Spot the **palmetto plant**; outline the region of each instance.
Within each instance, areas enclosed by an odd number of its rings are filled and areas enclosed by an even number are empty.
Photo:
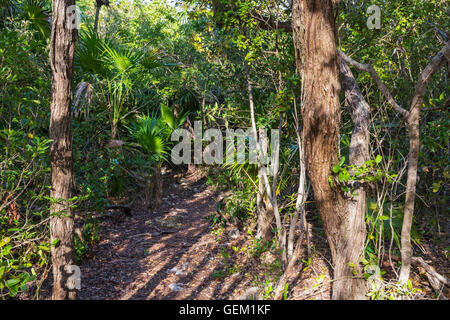
[[[94,76],[89,81],[105,80],[106,86],[100,88],[109,111],[111,128],[111,139],[115,139],[117,134],[119,122],[130,113],[129,107],[132,103],[133,89],[138,74],[160,66],[154,49],[146,52],[141,52],[119,45],[113,41],[113,37],[103,38],[97,35],[93,30],[89,29],[80,31],[81,43],[76,53],[76,58],[75,63],[79,67],[88,75]]]
[[[2,26],[3,22],[7,17],[11,17],[15,15],[15,14],[18,10],[18,6],[15,0],[0,0],[0,26]]]
[[[143,115],[139,117],[130,130],[130,133],[139,145],[148,156],[151,165],[166,160],[167,150],[167,146],[166,142],[167,138],[165,132],[165,125],[162,119],[153,114],[154,115]]]
[[[131,49],[112,44],[112,42],[102,42],[103,54],[103,62],[108,70],[107,76],[108,92],[104,95],[108,103],[108,107],[110,111],[111,127],[111,138],[115,139],[119,122],[129,114],[127,104],[132,96],[134,84],[138,73],[151,70],[159,65],[156,58],[154,51],[147,54],[131,50]]]
[[[128,108],[127,109],[126,103],[132,89],[132,85],[127,78],[121,78],[117,81],[107,80],[107,89],[106,91],[102,89],[102,93],[107,105],[109,111],[111,128],[111,139],[115,139],[117,134],[117,128],[120,120],[126,116],[125,112]]]
[[[22,4],[21,9],[23,17],[27,20],[31,22],[32,27],[33,27],[39,31],[42,37],[47,38],[50,33],[50,28],[51,28],[49,20],[50,15],[50,11],[47,5],[49,2],[45,0],[27,0]]]
[[[147,180],[145,205],[150,206],[152,197],[154,207],[157,208],[161,205],[162,189],[161,168],[162,164],[167,158],[167,137],[165,133],[165,123],[154,114],[152,116],[146,115],[140,116],[130,129],[130,133],[134,138],[147,156],[149,161],[149,179]]]
[[[148,156],[149,164],[149,178],[146,189],[146,204],[150,206],[150,199],[153,198],[153,206],[157,208],[161,205],[162,188],[161,169],[163,162],[168,160],[169,139],[173,131],[183,124],[187,115],[183,115],[177,118],[173,113],[168,106],[163,104],[161,107],[161,116],[159,117],[154,113],[151,115],[145,115],[139,116],[137,120],[129,130],[131,135],[136,141],[143,151]]]
[[[80,68],[86,76],[90,76],[103,78],[107,76],[107,71],[104,59],[104,51],[103,44],[112,41],[107,38],[102,38],[95,34],[91,28],[79,30],[80,42],[77,46],[75,53],[75,63],[76,67]]]
[[[0,27],[2,26],[4,21],[7,18],[18,18],[29,21],[32,28],[38,31],[43,38],[48,38],[51,29],[50,20],[50,1],[44,0],[26,0],[22,1],[14,0],[0,0]]]
[[[161,107],[161,113],[162,121],[168,126],[167,130],[167,134],[169,137],[173,130],[174,130],[182,126],[186,120],[188,115],[188,113],[181,114],[177,117],[176,118],[174,114],[167,104],[162,104]]]

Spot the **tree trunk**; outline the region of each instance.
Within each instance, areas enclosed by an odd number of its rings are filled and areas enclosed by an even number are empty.
[[[51,242],[58,240],[58,244],[51,248],[54,281],[52,299],[58,300],[65,299],[76,299],[77,292],[68,289],[66,284],[68,276],[64,271],[67,266],[74,264],[74,222],[68,200],[72,197],[74,180],[73,171],[71,128],[71,106],[72,92],[73,60],[75,44],[74,38],[77,31],[70,28],[70,23],[66,14],[68,6],[74,5],[75,0],[53,0],[53,20],[50,45],[50,61],[52,72],[52,89],[50,125],[50,136],[52,143],[50,152],[51,162],[52,184],[50,198],[59,200],[51,203],[50,212],[50,230]]]
[[[192,139],[195,139],[195,132],[191,122],[190,121],[188,117],[187,116],[186,121],[183,125],[183,128],[189,131],[190,135]],[[188,165],[188,173],[194,173],[196,169],[196,167],[195,163],[192,162],[192,159],[195,159],[195,156],[192,155],[195,153],[195,150],[191,150],[191,153],[190,162]]]
[[[266,199],[265,194],[265,188],[262,174],[258,174],[259,185],[259,189],[257,197],[257,212],[258,216],[257,223],[257,231],[256,238],[259,238],[264,243],[272,239],[272,225],[274,218],[273,208],[270,202]]]
[[[151,204],[153,191],[152,180],[152,176],[150,175],[145,184],[145,206],[150,209],[151,208]]]
[[[352,119],[354,124],[351,138],[349,154],[349,161],[350,165],[361,166],[370,158],[369,151],[370,134],[369,133],[370,107],[363,97],[362,93],[348,65],[340,58],[340,77],[342,88],[345,92],[346,100],[351,108]],[[355,236],[353,245],[358,252],[362,255],[363,253],[366,234],[365,216],[367,208],[366,192],[363,185],[354,185],[352,190],[355,195],[348,199],[347,206],[349,219],[353,221],[353,233]],[[358,287],[364,293],[367,289],[364,281],[359,280]],[[357,274],[361,275],[361,271],[358,266]]]
[[[117,139],[116,138],[117,134],[118,120],[114,119],[111,122],[111,140]]]
[[[420,141],[419,138],[419,106],[410,109],[410,115],[408,119],[409,141],[408,170],[404,213],[401,236],[401,248],[402,264],[399,277],[399,281],[404,284],[408,281],[410,272],[411,260],[413,252],[410,238],[414,208],[414,203],[416,187],[418,159]]]
[[[154,186],[153,189],[153,201],[154,201],[153,205],[156,209],[160,208],[162,200],[162,181],[161,168],[161,164],[157,164],[154,172],[153,179]]]
[[[408,281],[409,277],[412,255],[413,254],[410,237],[413,218],[415,194],[416,190],[417,174],[420,139],[419,135],[420,109],[423,103],[427,84],[433,74],[439,70],[443,66],[446,61],[450,61],[450,41],[448,41],[444,47],[432,58],[430,62],[422,72],[415,87],[408,118],[409,141],[410,147],[408,158],[408,173],[406,189],[406,193],[404,215],[401,236],[401,249],[402,265],[399,277],[399,281],[404,284]]]
[[[331,168],[337,161],[339,142],[340,106],[339,101],[340,86],[337,59],[335,31],[335,20],[332,0],[296,0],[293,4],[293,33],[296,56],[297,66],[302,76],[304,91],[304,102],[302,106],[306,163],[316,205],[320,213],[332,254],[334,268],[333,299],[365,299],[365,289],[364,280],[354,276],[353,272],[360,273],[359,261],[363,247],[359,244],[364,242],[364,229],[359,227],[360,223],[354,216],[350,216],[346,200],[339,189],[330,187],[328,179],[331,174]],[[354,264],[355,268],[351,268],[349,264]]]
[[[273,207],[267,197],[266,189],[264,183],[262,171],[262,164],[258,160],[258,181],[257,208],[258,219],[257,220],[257,232],[256,237],[262,240],[263,242],[270,241],[272,237],[272,225],[274,217]],[[267,138],[263,133],[263,129],[259,127],[259,138],[264,156],[266,156],[268,146],[268,142]]]
[[[98,4],[97,2],[96,7],[95,15],[94,26],[94,34],[98,35],[97,34],[98,27],[99,21],[99,15],[102,4]]]

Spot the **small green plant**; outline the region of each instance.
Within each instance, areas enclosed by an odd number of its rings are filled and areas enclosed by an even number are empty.
[[[422,292],[422,290],[413,287],[411,280],[408,280],[407,284],[402,285],[398,283],[394,282],[386,282],[379,280],[381,281],[372,281],[370,284],[370,289],[367,295],[371,300],[410,300],[418,298]]]
[[[215,272],[210,275],[215,279],[221,279],[225,277],[226,277],[227,273],[225,270],[219,270]]]
[[[351,188],[352,182],[357,182],[361,183],[374,182],[379,180],[385,176],[390,183],[398,175],[386,172],[378,165],[381,163],[382,159],[381,155],[377,155],[375,159],[365,161],[363,165],[359,166],[353,165],[346,165],[344,155],[340,160],[332,169],[333,175],[329,177],[329,183],[332,188],[335,183],[339,186],[343,192],[350,192]]]
[[[308,260],[303,259],[301,260],[304,264],[306,266],[304,266],[302,271],[304,272],[308,270],[311,266],[311,258],[306,259]]]
[[[228,259],[230,258],[230,254],[225,247],[221,247],[220,250],[220,252],[222,256],[224,259]]]
[[[100,240],[97,222],[93,221],[94,222],[87,222],[83,227],[81,232],[83,240],[77,235],[75,236],[74,243],[77,264],[80,264],[84,259],[89,250],[89,246],[94,243]]]
[[[226,220],[224,217],[217,213],[212,213],[214,214],[209,215],[203,218],[205,219],[209,222],[211,227],[213,228],[219,226],[220,226],[224,227],[226,224]]]
[[[286,300],[287,300],[288,291],[289,285],[289,283],[286,283],[283,291],[283,299]]]
[[[264,291],[263,298],[266,300],[270,299],[272,297],[273,293],[273,285],[271,281],[270,280],[266,280],[264,286]]]
[[[265,252],[270,248],[274,249],[276,245],[275,240],[276,242],[275,237],[273,240],[272,238],[272,243],[268,241],[262,241],[264,240],[255,237],[249,251],[253,258],[259,259],[261,255]]]

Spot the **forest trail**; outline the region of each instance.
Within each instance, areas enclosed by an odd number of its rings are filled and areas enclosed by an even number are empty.
[[[242,230],[238,235],[234,234],[235,226],[227,225],[222,233],[212,232],[207,217],[216,214],[216,199],[220,198],[219,193],[206,185],[204,177],[198,172],[189,174],[168,172],[163,177],[165,191],[163,195],[162,207],[158,210],[147,210],[136,200],[130,217],[117,210],[106,214],[99,224],[100,240],[91,246],[87,255],[80,265],[81,273],[81,288],[78,299],[83,300],[148,300],[171,299],[182,300],[186,299],[199,300],[233,300],[240,299],[258,287],[258,299],[262,298],[264,284],[257,280],[276,273],[274,269],[273,255],[262,255],[260,259],[254,259],[244,252],[233,252],[233,248],[249,247],[248,236]],[[316,230],[310,234],[315,253],[312,257],[312,263],[290,282],[290,299],[330,299],[330,258],[325,238],[320,235],[321,228],[312,227]],[[50,299],[52,283],[52,277],[50,273],[40,291],[40,299]],[[431,297],[432,291],[427,282],[421,281],[418,274],[414,273],[414,284],[423,288]],[[448,269],[445,260],[443,264],[433,263],[434,267],[441,272]],[[386,261],[385,270],[391,271]],[[142,194],[135,199],[144,198]]]
[[[168,172],[163,175],[164,190],[161,209],[155,210],[147,210],[140,200],[134,200],[130,217],[118,210],[103,214],[98,225],[100,240],[91,245],[87,254],[79,266],[81,271],[81,289],[78,296],[79,300],[153,300],[166,299],[219,300],[262,299],[267,278],[275,279],[278,273],[276,257],[268,252],[255,259],[248,251],[251,244],[245,231],[236,232],[237,228],[232,224],[227,224],[221,232],[213,231],[207,217],[216,214],[216,200],[222,195],[206,185],[205,179],[198,170],[191,173],[178,173]],[[290,289],[292,299],[307,298],[330,299],[330,285],[317,286],[314,279],[317,275],[325,282],[330,279],[329,268],[329,261],[319,254],[313,257],[313,263],[307,272],[301,272],[294,280]],[[40,288],[38,298],[46,300],[51,299],[52,276],[50,271]],[[325,240],[314,234],[313,240],[323,254],[328,255]],[[22,297],[28,299],[36,293],[35,288]],[[135,199],[144,199],[144,194],[138,194]]]
[[[163,177],[165,190],[161,209],[151,212],[144,209],[133,208],[132,216],[123,216],[119,219],[106,219],[100,226],[101,240],[91,250],[89,258],[85,259],[81,265],[82,284],[79,299],[234,299],[239,292],[239,287],[246,288],[245,279],[228,279],[224,282],[214,278],[212,274],[221,267],[220,243],[216,242],[214,234],[209,232],[209,224],[206,217],[215,213],[215,192],[206,186],[195,173],[190,175],[183,175],[178,184],[173,175]]]

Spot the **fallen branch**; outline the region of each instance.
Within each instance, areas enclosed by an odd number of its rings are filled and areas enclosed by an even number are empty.
[[[431,266],[421,257],[411,257],[411,264],[418,268],[419,270],[422,269],[425,273],[430,284],[435,291],[439,292],[442,288],[443,285],[450,287],[450,280],[446,276],[439,273]],[[392,260],[397,262],[401,262],[401,258],[392,254]]]
[[[419,257],[412,257],[412,264],[418,268],[422,268],[425,272],[427,277],[430,284],[436,292],[438,292],[442,289],[443,285],[450,287],[450,282],[448,278],[444,275],[439,274],[435,269],[424,261],[423,258]]]

